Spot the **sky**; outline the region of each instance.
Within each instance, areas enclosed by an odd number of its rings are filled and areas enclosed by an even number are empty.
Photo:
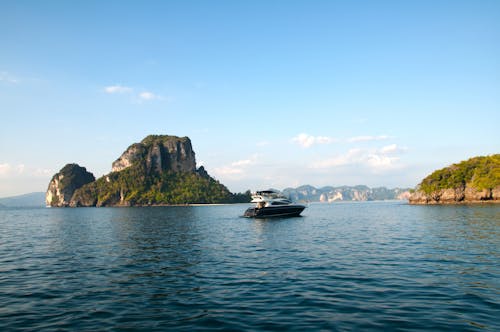
[[[153,133],[191,137],[198,165],[234,192],[272,188],[281,189],[308,184],[318,187],[327,186],[359,185],[413,188],[432,171],[476,156],[500,153],[500,1],[461,0],[405,1],[297,1],[51,1],[2,0],[0,6],[0,197],[45,191],[52,176],[68,163],[76,162],[99,177],[110,172],[112,163],[132,144]]]

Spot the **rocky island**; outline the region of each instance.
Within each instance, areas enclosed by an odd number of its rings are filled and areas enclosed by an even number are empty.
[[[58,173],[53,176],[49,184],[46,194],[46,202],[47,206],[61,207],[70,205],[72,200],[73,195],[76,190],[87,184],[95,181],[94,175],[86,170],[86,168],[73,163],[65,165]]]
[[[156,205],[225,203],[246,202],[250,201],[250,193],[238,194],[233,194],[223,185],[210,176],[203,167],[196,168],[195,154],[189,138],[164,135],[149,135],[139,143],[132,144],[112,165],[112,172],[96,180],[93,174],[77,164],[68,164],[55,174],[49,184],[46,194],[46,205],[53,207],[130,206],[147,206]]]
[[[409,196],[409,204],[457,204],[480,203],[490,202],[493,203],[500,203],[500,154],[494,154],[496,155],[476,157],[436,171],[423,179],[414,192]]]

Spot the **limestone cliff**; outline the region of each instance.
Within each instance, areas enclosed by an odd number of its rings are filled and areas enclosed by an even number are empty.
[[[144,163],[145,168],[148,173],[161,173],[165,171],[184,172],[194,172],[196,168],[195,154],[192,148],[191,142],[188,137],[179,137],[163,135],[150,135],[139,143],[132,144],[112,165],[112,171],[117,172],[121,171],[129,167],[138,162]]]
[[[56,207],[65,207],[70,205],[71,198],[76,190],[89,183],[95,181],[95,178],[93,174],[87,171],[85,167],[82,167],[76,164],[67,164],[57,173],[53,176],[49,184],[46,194],[46,205]]]
[[[478,203],[483,203],[487,202],[496,203],[500,203],[500,187],[483,189],[479,190],[476,188],[466,185],[465,187],[451,188],[437,190],[427,194],[421,190],[418,190],[411,194],[409,198],[409,203],[418,205],[427,204],[431,205],[442,204]]]
[[[472,203],[481,203],[485,202],[500,203],[500,154],[489,156],[477,157],[440,169],[423,179],[409,198],[409,204],[449,204]]]
[[[409,188],[399,188],[389,189],[384,187],[370,188],[365,185],[333,187],[329,186],[320,188],[319,189],[309,185],[305,185],[297,188],[287,188],[282,191],[294,201],[322,202],[349,201],[370,201],[383,200],[406,199],[409,194]]]

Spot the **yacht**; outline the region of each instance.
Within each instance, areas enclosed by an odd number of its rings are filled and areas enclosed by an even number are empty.
[[[252,194],[252,203],[256,203],[256,206],[247,209],[244,214],[245,217],[264,217],[262,218],[274,217],[299,216],[302,211],[306,208],[306,206],[294,203],[280,193],[272,190],[267,190],[265,191],[258,191]]]

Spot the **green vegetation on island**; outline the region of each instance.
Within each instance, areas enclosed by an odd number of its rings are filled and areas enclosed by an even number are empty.
[[[435,171],[421,181],[417,188],[410,198],[410,203],[419,204],[426,204],[484,202],[485,201],[500,202],[500,154],[488,156],[481,156],[472,158]]]
[[[422,180],[419,186],[422,191],[428,194],[438,190],[444,189],[465,187],[467,185],[478,190],[491,189],[500,186],[500,154],[495,154],[497,155],[476,157],[444,168],[436,171]]]
[[[74,164],[69,164],[53,177],[46,194],[46,204],[52,206],[139,206],[189,204],[208,204],[250,202],[250,192],[234,194],[207,173],[203,166],[197,169],[194,152],[189,138],[163,135],[150,135],[138,143],[133,144],[112,164],[112,172],[96,180],[91,173],[87,174],[84,168]],[[85,176],[84,181],[80,178]]]
[[[130,206],[192,204],[206,204],[250,202],[250,193],[242,194],[233,194],[223,185],[211,177],[206,177],[197,172],[174,172],[170,171],[154,174],[147,174],[141,165],[135,165],[119,172],[113,172],[95,181],[76,190],[73,197],[73,205],[78,206]]]

